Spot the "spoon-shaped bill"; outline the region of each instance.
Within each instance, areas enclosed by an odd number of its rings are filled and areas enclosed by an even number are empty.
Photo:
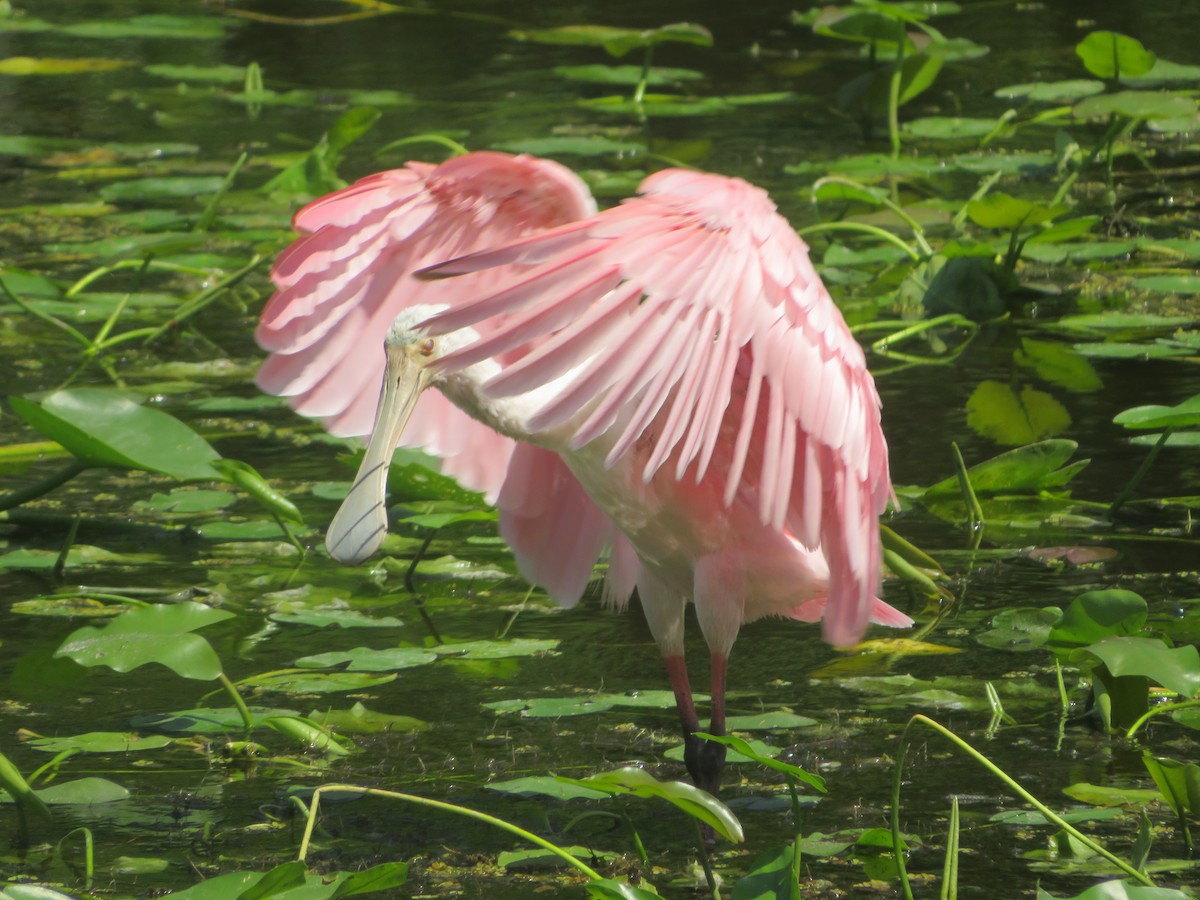
[[[386,496],[387,476],[393,453],[421,394],[430,384],[431,376],[412,346],[387,346],[387,363],[374,427],[353,485],[327,530],[326,545],[331,557],[344,564],[357,564],[367,559],[379,548],[387,534]]]

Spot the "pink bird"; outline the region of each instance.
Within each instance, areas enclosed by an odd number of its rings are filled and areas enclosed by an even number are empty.
[[[807,248],[761,190],[741,180],[683,170],[664,170],[644,180],[637,196],[598,214],[584,184],[556,162],[475,152],[434,167],[418,163],[369,178],[307,206],[295,219],[304,235],[281,256],[272,274],[279,290],[266,307],[256,336],[271,353],[258,384],[342,434],[373,432],[361,468],[327,535],[328,551],[341,562],[360,563],[376,550],[386,534],[386,469],[397,442],[424,447],[446,460],[446,470],[496,499],[502,530],[522,574],[567,607],[577,602],[606,551],[605,602],[623,609],[636,588],[652,634],[664,657],[683,725],[687,768],[698,787],[718,791],[725,747],[693,736],[700,729],[684,660],[684,613],[690,600],[711,653],[711,733],[724,733],[727,659],[742,623],[768,616],[823,622],[824,639],[837,646],[856,643],[870,621],[903,628],[912,620],[878,599],[881,559],[877,520],[892,493],[878,396],[862,353],[808,258]]]

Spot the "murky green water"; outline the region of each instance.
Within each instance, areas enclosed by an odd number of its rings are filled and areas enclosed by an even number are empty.
[[[189,195],[100,200],[111,185],[146,175],[224,176],[242,151],[249,155],[210,235],[174,254],[215,254],[227,262],[187,258],[209,274],[120,271],[103,280],[105,292],[189,297],[284,241],[288,204],[255,193],[288,154],[307,151],[358,90],[394,91],[375,129],[349,149],[338,170],[349,179],[437,148],[422,146],[373,154],[389,142],[427,131],[451,132],[474,149],[584,130],[647,144],[654,152],[764,184],[798,227],[818,221],[805,180],[784,174],[784,165],[887,149],[881,131],[867,142],[853,117],[833,111],[832,96],[862,65],[850,52],[788,22],[789,4],[431,4],[424,12],[301,28],[236,14],[345,16],[354,8],[333,3],[186,9],[224,30],[218,37],[87,36],[0,28],[0,57],[117,59],[129,65],[86,75],[0,75],[0,137],[71,139],[27,153],[0,151],[0,265],[68,283],[121,256],[79,245],[115,235],[185,232],[167,217],[204,207]],[[488,781],[555,773],[580,776],[639,761],[663,778],[682,774],[663,753],[678,742],[672,708],[624,708],[556,719],[493,712],[494,701],[664,689],[667,679],[640,615],[601,612],[597,592],[572,611],[556,611],[535,595],[511,621],[526,594],[487,524],[450,527],[437,535],[415,577],[440,634],[455,641],[512,637],[558,640],[557,653],[487,661],[448,661],[399,671],[394,682],[339,694],[246,690],[252,704],[312,713],[361,702],[374,712],[426,719],[428,731],[352,735],[362,752],[332,763],[313,752],[301,765],[278,736],[255,734],[268,747],[255,762],[228,758],[223,734],[186,738],[153,753],[78,755],[63,762],[58,781],[96,774],[129,788],[126,802],[61,807],[55,824],[35,830],[32,850],[0,850],[0,876],[30,875],[82,889],[80,872],[55,862],[47,847],[76,825],[94,829],[98,889],[123,897],[183,887],[225,870],[262,869],[293,856],[301,827],[283,793],[338,779],[394,788],[477,808],[570,843],[631,853],[627,827],[612,818],[586,818],[567,836],[561,831],[585,806],[489,792]],[[1152,622],[1194,621],[1197,550],[1185,503],[1143,511],[1098,537],[1120,555],[1098,566],[1054,568],[1026,558],[1021,536],[1002,531],[972,560],[961,529],[908,502],[893,527],[944,561],[960,603],[924,639],[954,653],[885,652],[842,662],[810,626],[763,621],[746,627],[734,652],[729,686],[731,714],[787,709],[816,719],[813,727],[758,733],[791,761],[828,778],[830,794],[804,806],[803,833],[886,827],[891,758],[907,717],[923,711],[964,735],[1056,809],[1072,805],[1060,791],[1075,782],[1151,788],[1138,750],[1081,723],[1061,727],[1051,654],[990,649],[978,641],[996,612],[1013,606],[1061,606],[1085,590],[1122,585],[1147,597]],[[81,516],[75,543],[102,549],[54,574],[46,560],[0,559],[0,750],[26,775],[51,759],[25,739],[130,729],[135,716],[227,703],[213,682],[187,681],[153,665],[125,674],[50,659],[81,619],[38,615],[11,605],[84,584],[90,594],[201,588],[203,599],[239,615],[205,631],[234,681],[289,667],[298,658],[328,650],[429,644],[432,636],[402,586],[404,562],[386,576],[334,566],[319,549],[302,562],[244,494],[222,512],[177,517],[135,506],[177,486],[166,477],[94,469],[0,524],[0,554],[60,550],[73,515]],[[283,409],[230,403],[255,398],[253,323],[269,290],[263,266],[180,330],[149,348],[131,342],[107,356],[112,373],[209,437],[223,455],[250,463],[301,506],[309,526],[300,539],[314,549],[337,503],[312,483],[349,480],[342,449]],[[1012,359],[1039,316],[1124,309],[1195,313],[1194,297],[1129,292],[1111,263],[1092,274],[1035,264],[1021,274],[1045,290],[1023,297],[1019,322],[987,325],[957,364],[896,370],[876,355],[896,483],[923,486],[953,475],[950,441],[974,464],[1001,449],[967,426],[965,404],[981,381],[1028,382]],[[990,46],[989,57],[949,67],[905,115],[999,115],[992,91],[1009,83],[1082,77],[1072,46],[1093,26],[1132,34],[1173,62],[1200,63],[1175,3],[972,4],[937,27]],[[1044,848],[1051,830],[990,823],[1014,798],[934,737],[910,755],[902,827],[921,842],[908,863],[913,872],[940,872],[950,795],[960,795],[964,829],[960,897],[1033,896],[1036,880],[1063,897],[1099,879],[1098,872],[1019,859]],[[330,808],[316,865],[349,870],[393,858],[414,862],[407,895],[503,897],[558,890],[546,875],[495,869],[495,855],[517,845],[505,834],[412,808],[367,801]],[[553,77],[552,67],[607,61],[598,49],[512,41],[506,28],[597,22],[647,28],[688,19],[716,35],[714,48],[666,45],[654,61],[704,72],[698,92],[715,97],[793,90],[793,100],[680,119],[606,116],[577,102],[610,91]],[[1143,403],[1175,404],[1200,391],[1200,373],[1192,362],[1096,359],[1103,390],[1054,393],[1072,418],[1065,433],[1093,463],[1071,486],[1076,498],[1106,505],[1145,456],[1111,421],[1116,412]],[[57,387],[80,363],[79,347],[59,330],[0,299],[0,366],[7,395],[34,395]],[[727,799],[746,825],[747,846],[721,852],[717,866],[732,882],[761,850],[789,840],[793,829],[783,789],[754,766],[731,766]],[[621,807],[644,839],[660,891],[689,897],[690,823],[666,808],[632,801]],[[1195,174],[1125,192],[1129,214],[1163,238],[1196,234]],[[861,853],[805,857],[806,896],[896,895]],[[241,87],[154,76],[146,65],[241,66],[258,62],[269,90],[316,92],[293,106],[231,101]],[[55,25],[183,13],[178,3],[74,1],[16,5]],[[1140,498],[1200,496],[1200,455],[1169,450],[1139,489]],[[404,622],[383,631],[279,623],[266,614],[337,603]],[[18,490],[63,465],[52,456],[21,467],[0,456],[0,491]],[[834,286],[855,321],[867,321],[881,306],[869,282]],[[983,682],[993,681],[1015,723],[989,735]],[[653,165],[637,156],[563,159],[610,175]],[[1196,169],[1194,136],[1158,144],[1165,165]],[[1137,834],[1135,813],[1089,827],[1124,848]],[[42,439],[8,409],[0,420],[3,447]],[[162,324],[171,306],[133,306],[119,327]],[[1090,543],[1086,530],[1031,532],[1028,545]],[[1156,807],[1164,858],[1183,855],[1169,815]],[[116,143],[192,146],[135,155],[95,148]],[[411,556],[423,533],[401,525],[391,550]],[[887,600],[930,620],[900,584],[888,585]],[[1195,760],[1194,732],[1174,730],[1171,752]],[[265,532],[227,537],[218,526],[263,520]],[[690,643],[694,684],[705,680],[703,643]],[[103,317],[54,312],[92,335]],[[136,874],[127,857],[166,860],[165,870]],[[78,374],[75,386],[113,383],[94,365]],[[1030,130],[1009,147],[1044,147],[1054,137]],[[959,174],[964,196],[980,180]],[[1175,871],[1163,883],[1195,881]],[[1175,639],[1196,640],[1194,624]]]

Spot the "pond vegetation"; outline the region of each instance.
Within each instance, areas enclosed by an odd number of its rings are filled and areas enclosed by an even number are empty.
[[[1119,3],[1063,30],[1049,5],[854,2],[811,9],[699,12],[653,4],[506,19],[486,3],[411,9],[361,0],[295,6],[218,4],[181,13],[176,3],[0,4],[0,174],[0,350],[8,394],[0,440],[0,669],[9,687],[0,705],[1,897],[326,898],[380,892],[396,896],[821,896],[1175,898],[1196,896],[1195,826],[1200,818],[1200,561],[1194,519],[1200,503],[1200,225],[1197,208],[1200,67],[1173,5],[1145,4],[1147,33],[1122,34]],[[597,595],[565,612],[518,580],[489,506],[415,451],[399,451],[389,479],[395,527],[378,562],[359,570],[334,565],[319,540],[353,474],[358,443],[330,437],[254,389],[253,327],[297,205],[360,175],[414,158],[441,159],[463,146],[555,156],[580,172],[603,203],[626,195],[653,168],[689,164],[764,184],[802,234],[868,355],[883,395],[900,507],[886,519],[887,599],[919,621],[910,635],[878,634],[848,654],[827,649],[810,626],[761,622],[745,630],[731,687],[733,778],[722,804],[684,784],[669,692],[641,617],[602,615]],[[709,850],[697,824],[719,835]]]

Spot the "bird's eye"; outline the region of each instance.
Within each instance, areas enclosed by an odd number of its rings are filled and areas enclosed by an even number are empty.
[[[428,356],[432,356],[435,348],[435,341],[431,338],[426,338],[420,343],[419,352],[423,355]]]

